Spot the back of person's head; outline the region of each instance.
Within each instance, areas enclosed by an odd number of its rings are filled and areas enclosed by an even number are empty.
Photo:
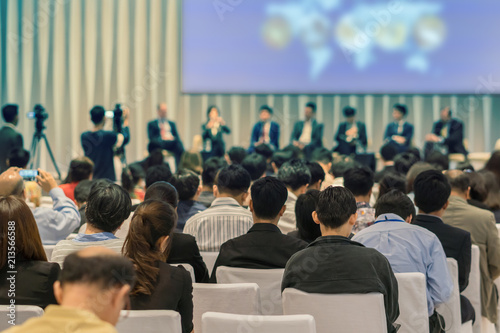
[[[311,178],[309,186],[320,185],[325,179],[326,174],[320,164],[316,162],[306,162],[306,164],[311,174]]]
[[[221,169],[216,177],[215,184],[219,193],[229,195],[235,197],[244,193],[247,193],[251,183],[251,178],[249,173],[242,166],[237,164],[233,164],[228,166]]]
[[[313,221],[312,214],[316,209],[319,200],[320,190],[310,190],[305,193],[299,196],[296,202],[295,208],[295,212],[297,227],[300,239],[310,242],[321,236],[320,226]]]
[[[399,103],[398,103],[393,106],[394,109],[399,111],[403,116],[404,118],[408,113],[408,111],[407,106]]]
[[[272,158],[273,154],[273,151],[269,145],[265,144],[262,144],[255,147],[255,153],[263,156],[266,160],[266,161],[271,158]]]
[[[421,161],[421,155],[420,150],[416,147],[411,147],[406,151],[411,154],[415,157],[417,161]]]
[[[330,229],[338,229],[348,222],[357,211],[356,201],[354,195],[347,189],[343,187],[334,187],[332,186],[320,192],[316,209],[317,218],[321,224]]]
[[[123,188],[129,193],[133,192],[135,187],[140,181],[145,179],[146,175],[142,166],[138,163],[133,163],[127,166],[128,167],[123,168],[121,177],[122,183]]]
[[[247,153],[245,149],[241,147],[232,147],[227,153],[232,164],[241,164],[244,159],[247,155]]]
[[[163,164],[161,165],[153,166],[148,169],[146,174],[145,185],[146,183],[146,188],[148,188],[153,184],[159,181],[168,182],[172,176],[171,168],[167,165]]]
[[[416,177],[423,172],[431,170],[436,170],[436,168],[430,164],[425,162],[417,162],[411,167],[406,176],[406,193],[410,193],[413,192],[414,184]]]
[[[450,170],[445,173],[445,174],[451,186],[452,191],[462,194],[467,194],[470,187],[470,183],[469,178],[466,173],[463,172],[459,170]]]
[[[333,163],[333,157],[331,151],[325,148],[318,148],[313,151],[312,157],[312,161],[327,165],[330,163]]]
[[[371,169],[367,167],[357,167],[347,170],[344,174],[344,186],[352,192],[354,196],[365,196],[371,193],[372,188],[374,184],[374,175]]]
[[[400,173],[406,176],[406,175],[411,168],[415,163],[419,162],[419,160],[414,154],[406,152],[407,153],[402,153],[397,155],[394,159],[395,170]]]
[[[356,109],[353,108],[349,106],[345,106],[343,110],[344,117],[349,118],[354,117],[356,114]]]
[[[492,211],[500,210],[500,187],[496,180],[496,175],[492,172],[485,169],[478,172],[484,179],[485,184],[487,192],[487,197],[483,204],[487,205]]]
[[[215,179],[217,174],[220,169],[227,165],[226,161],[222,158],[214,157],[212,157],[205,161],[202,174],[202,180],[203,186],[213,187]]]
[[[395,157],[398,153],[398,151],[394,144],[388,143],[381,147],[380,152],[382,159],[387,162],[389,161],[393,161]]]
[[[42,261],[47,261],[47,259],[33,214],[31,210],[23,199],[16,196],[7,196],[5,197],[0,197],[0,269],[3,269],[7,262],[9,252],[15,252],[15,256],[21,257],[25,260]],[[15,237],[15,241],[12,243],[12,237]],[[15,248],[15,251],[11,250],[12,246]]]
[[[446,177],[439,170],[429,170],[421,173],[417,176],[414,183],[415,205],[423,212],[427,214],[436,212],[442,209],[447,204],[451,191],[450,185]]]
[[[71,161],[68,171],[68,174],[64,182],[64,183],[79,182],[86,179],[90,179],[93,173],[94,163],[88,157],[82,156],[84,157],[79,157]]]
[[[167,203],[159,200],[146,200],[138,206],[131,220],[129,232],[125,240],[123,248],[123,255],[131,259],[135,266],[138,278],[137,283],[132,291],[133,295],[145,294],[146,295],[151,295],[155,287],[159,270],[157,262],[166,260],[166,252],[169,240],[177,222],[177,214],[174,208]]]
[[[432,151],[426,158],[426,162],[432,165],[437,169],[442,171],[444,170],[448,170],[449,168],[449,156],[445,155],[438,151]]]
[[[100,124],[104,121],[105,113],[105,109],[101,106],[94,106],[90,111],[91,121],[96,125]]]
[[[22,148],[16,148],[12,150],[11,150],[7,157],[8,161],[8,166],[11,167],[26,168],[29,162],[30,158],[30,152]]]
[[[147,149],[149,154],[150,154],[156,151],[161,150],[159,151],[163,150],[163,148],[161,142],[157,141],[150,141],[148,144]]]
[[[127,304],[130,290],[133,288],[136,278],[136,274],[132,262],[128,259],[117,254],[110,249],[102,247],[89,247],[77,252],[72,253],[65,257],[63,264],[63,268],[59,275],[59,279],[54,285],[54,292],[59,303],[63,305],[68,301],[68,306],[72,305],[72,297],[76,296],[80,301],[82,285],[88,288],[89,294],[91,298],[87,300],[86,306],[90,307],[94,311],[94,314],[102,320],[114,325],[118,322],[120,312]],[[74,290],[73,286],[79,286]]]
[[[284,152],[286,152],[291,155],[289,159],[289,161],[295,159],[300,159],[303,154],[303,153],[300,148],[294,145],[290,144],[291,145],[286,146],[281,150]]]
[[[469,178],[470,190],[470,198],[479,202],[483,202],[487,199],[488,195],[488,189],[487,189],[484,177],[480,174],[469,169],[466,169],[465,175]]]
[[[241,164],[242,167],[249,172],[252,182],[262,177],[265,173],[267,169],[267,165],[266,160],[263,156],[256,153],[254,153],[245,157]]]
[[[87,223],[98,230],[114,233],[129,216],[131,211],[131,200],[130,196],[121,186],[108,182],[100,180],[93,185],[90,191],[87,203],[86,212]]]
[[[79,182],[74,191],[74,197],[76,202],[82,204],[87,202],[92,187],[95,181],[87,179]]]
[[[250,206],[256,217],[265,220],[274,220],[275,218],[279,218],[280,213],[284,212],[283,208],[288,196],[288,193],[285,185],[279,180],[274,177],[264,177],[254,182],[251,188],[251,198],[252,198]]]
[[[2,109],[2,114],[3,120],[7,123],[13,123],[18,116],[18,105],[14,104],[6,104]]]
[[[170,182],[176,189],[179,196],[179,200],[183,201],[190,200],[195,196],[198,191],[200,184],[200,179],[197,174],[190,170],[184,169],[180,169],[177,173],[172,176]]]
[[[376,217],[386,214],[395,214],[405,220],[411,217],[412,221],[416,214],[414,204],[408,196],[402,192],[397,190],[393,190],[380,197],[379,197],[375,205],[375,213]]]
[[[167,182],[163,181],[158,181],[153,184],[147,188],[145,195],[144,200],[159,200],[167,203],[171,205],[172,207],[177,208],[179,199],[178,193],[175,187],[171,184]]]
[[[395,172],[393,173],[388,173],[380,180],[379,185],[379,197],[391,191],[392,190],[398,190],[404,193],[406,193],[406,178],[400,174]]]
[[[271,161],[275,166],[278,169],[286,162],[291,160],[292,158],[293,153],[290,151],[276,151],[273,155]]]
[[[303,160],[294,159],[288,162],[284,163],[281,167],[278,172],[277,178],[282,181],[285,185],[293,191],[297,190],[304,186],[306,186],[311,183],[311,174],[307,165]]]
[[[459,162],[458,162],[455,169],[463,171],[475,171],[475,169],[474,167],[469,160],[465,160],[467,161]]]
[[[14,169],[9,169],[0,174],[0,196],[7,196],[12,195],[17,196],[24,199],[24,182],[18,171]]]
[[[490,158],[487,162],[484,168],[489,171],[493,172],[496,176],[496,180],[499,185],[500,185],[500,150],[498,150],[493,152]]]
[[[350,169],[356,167],[356,163],[354,161],[350,160],[343,159],[343,160],[336,161],[332,164],[331,171],[332,175],[336,178],[340,178],[344,177],[345,172]]]
[[[197,174],[201,174],[201,173],[203,169],[203,159],[200,153],[198,152],[192,152],[186,151],[182,154],[181,159],[179,164],[179,168],[183,169],[187,169],[197,173]]]

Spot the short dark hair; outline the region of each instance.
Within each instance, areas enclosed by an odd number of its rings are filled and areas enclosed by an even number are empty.
[[[426,162],[432,165],[441,171],[450,169],[449,168],[449,156],[445,155],[440,152],[435,150],[430,153],[426,158]]]
[[[176,189],[179,196],[179,200],[184,201],[192,199],[196,194],[198,190],[200,183],[200,179],[198,175],[192,171],[187,169],[181,169],[171,177],[170,182]]]
[[[227,165],[225,159],[217,157],[212,157],[205,161],[203,168],[202,175],[201,173],[202,178],[202,182],[204,186],[208,186],[212,187],[217,174],[220,169]]]
[[[80,203],[84,203],[88,201],[88,198],[92,187],[95,181],[87,179],[80,181],[75,188],[74,193],[74,197],[76,202]]]
[[[316,103],[312,102],[308,102],[306,105],[306,107],[311,108],[314,114],[315,113],[316,113],[317,108]]]
[[[273,151],[269,145],[265,144],[262,144],[255,147],[255,153],[256,153],[263,156],[266,160],[272,157],[273,155]]]
[[[136,278],[135,270],[131,261],[123,256],[117,255],[98,255],[81,257],[78,252],[70,253],[64,260],[63,267],[58,279],[61,285],[68,284],[97,284],[101,290],[107,290],[115,287],[119,287],[126,285],[134,286]]]
[[[2,109],[2,116],[5,122],[8,123],[13,123],[15,119],[18,115],[18,105],[14,104],[6,104]]]
[[[389,172],[391,173],[388,173],[380,180],[379,185],[379,197],[395,189],[400,191],[404,193],[406,193],[406,178],[402,175],[398,173],[394,172]]]
[[[445,205],[449,198],[451,191],[451,187],[446,177],[440,171],[434,170],[429,170],[421,173],[416,177],[413,187],[414,187],[415,199],[415,205],[426,214],[438,211]]]
[[[323,182],[325,180],[325,176],[326,176],[324,171],[320,164],[316,162],[306,162],[306,164],[311,174],[311,176],[310,185],[315,184],[319,181]]]
[[[79,182],[86,179],[89,179],[93,172],[94,168],[94,162],[87,157],[83,156],[72,160],[68,170],[68,174],[63,183]]]
[[[145,181],[146,188],[147,188],[153,184],[158,181],[163,181],[168,182],[172,176],[172,174],[171,170],[169,166],[165,164],[161,164],[163,165],[158,165],[150,167],[147,171]]]
[[[251,188],[251,195],[254,213],[258,217],[264,219],[272,219],[276,218],[286,202],[288,195],[286,187],[282,182],[274,177],[264,177],[254,182]]]
[[[282,150],[274,153],[272,158],[271,161],[271,162],[275,164],[275,165],[278,169],[286,162],[292,159],[292,157],[293,153],[290,151],[286,151]]]
[[[488,195],[488,190],[486,184],[485,178],[480,174],[476,172],[470,171],[465,173],[469,179],[470,187],[471,187],[470,196],[472,200],[476,200],[480,202],[484,202],[487,199]]]
[[[408,114],[408,110],[406,105],[400,104],[398,103],[394,105],[393,108],[394,109],[398,111],[404,116],[406,116]]]
[[[11,150],[9,154],[8,155],[9,165],[10,167],[14,167],[25,168],[29,162],[30,158],[30,152],[22,148],[16,148],[12,150]]]
[[[353,108],[349,106],[345,106],[343,110],[344,117],[348,118],[350,117],[354,117],[356,114],[356,109]]]
[[[358,196],[367,195],[373,187],[374,183],[374,174],[370,168],[366,167],[357,167],[347,170],[344,174],[344,186],[352,192],[354,196]]]
[[[436,168],[430,164],[425,162],[417,162],[411,167],[406,176],[406,193],[410,193],[414,191],[414,182],[418,175],[425,171],[434,170],[436,170]]]
[[[106,232],[115,232],[129,216],[131,211],[131,200],[130,195],[120,186],[106,181],[98,180],[92,187],[89,194],[87,203],[86,212],[87,223],[97,228]]]
[[[245,157],[241,164],[242,167],[249,172],[252,182],[262,177],[265,172],[266,172],[267,166],[266,160],[263,156],[256,153],[254,153]]]
[[[104,121],[105,113],[105,109],[101,106],[95,106],[90,110],[91,120],[95,125],[102,123],[103,119]]]
[[[398,151],[394,144],[388,143],[387,143],[383,145],[380,150],[381,157],[386,161],[393,161],[395,157],[398,153]]]
[[[344,177],[345,172],[350,169],[355,167],[356,165],[357,164],[353,161],[343,160],[339,161],[332,164],[331,171],[332,174],[335,178]]]
[[[215,181],[215,185],[217,185],[219,193],[226,193],[235,196],[239,195],[248,191],[251,183],[251,178],[249,173],[242,166],[237,164],[233,164],[228,166],[221,169],[218,174]]]
[[[467,170],[471,171],[475,171],[475,169],[474,167],[469,160],[465,160],[467,161],[459,162],[458,162],[455,169],[463,171]]]
[[[273,113],[273,109],[267,105],[264,105],[260,107],[259,112],[266,111],[270,114],[272,115]]]
[[[416,214],[414,204],[408,196],[402,192],[397,190],[393,190],[382,196],[379,197],[375,205],[375,213],[376,217],[385,214],[395,214],[405,220],[411,215],[413,219]]]
[[[145,195],[144,200],[159,200],[165,202],[169,204],[173,207],[176,208],[178,205],[179,198],[178,193],[175,187],[169,183],[164,181],[158,181],[153,184],[147,188]]]
[[[295,209],[296,220],[298,232],[300,239],[310,242],[321,236],[321,231],[319,225],[315,223],[312,217],[312,212],[316,210],[317,203],[318,205],[320,190],[308,190],[306,193],[299,196],[296,202]]]
[[[134,191],[135,187],[141,179],[145,179],[145,173],[143,167],[137,162],[130,164],[122,170],[121,178],[122,182],[122,187],[130,193]]]
[[[318,203],[316,207],[316,211],[318,218],[322,224],[331,229],[336,229],[348,222],[349,218],[357,212],[357,208],[356,201],[353,194],[347,189],[343,187],[334,187],[332,186],[322,191],[319,195]]]
[[[231,163],[236,164],[241,164],[244,159],[247,156],[247,152],[244,148],[240,147],[232,147],[227,153],[231,161]]]
[[[446,177],[448,180],[452,189],[457,190],[463,193],[467,192],[468,189],[470,185],[470,181],[468,176],[464,173],[457,170],[452,170],[453,173],[447,172],[446,173]]]
[[[323,147],[324,148],[318,148],[313,151],[312,157],[312,161],[319,162],[324,164],[333,163],[333,157],[331,151]]]
[[[287,187],[291,188],[292,191],[296,191],[301,187],[311,183],[311,174],[306,164],[303,160],[294,159],[284,163],[278,171],[277,178],[283,182]]]
[[[397,155],[394,160],[395,168],[396,171],[404,175],[406,175],[411,168],[415,163],[419,162],[419,159],[413,154],[406,152],[407,153],[402,153]]]

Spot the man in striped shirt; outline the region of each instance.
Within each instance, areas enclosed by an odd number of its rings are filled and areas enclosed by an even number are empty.
[[[216,198],[213,202],[210,208],[193,216],[187,221],[183,232],[192,235],[196,238],[200,251],[213,252],[218,252],[222,244],[229,240],[247,233],[253,224],[252,215],[250,211],[242,207],[243,202],[246,200],[251,181],[250,175],[244,168],[239,165],[230,165],[220,170],[216,178],[214,185],[214,194]]]

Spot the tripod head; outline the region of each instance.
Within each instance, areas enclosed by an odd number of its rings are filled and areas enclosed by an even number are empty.
[[[44,124],[46,120],[47,120],[49,116],[44,107],[40,104],[36,104],[33,112],[29,112],[27,115],[28,119],[35,119],[35,133],[39,135],[43,133],[43,130],[47,128]]]

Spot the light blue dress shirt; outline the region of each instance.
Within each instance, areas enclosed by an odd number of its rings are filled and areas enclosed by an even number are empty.
[[[435,234],[421,227],[406,223],[402,218],[394,214],[385,214],[378,217],[375,224],[363,230],[354,236],[352,240],[361,243],[367,247],[373,248],[379,251],[388,259],[394,272],[399,273],[419,272],[426,275],[428,312],[430,317],[434,312],[435,306],[445,302],[449,299],[453,291],[453,283],[452,278],[448,271],[447,265],[446,256],[440,241]]]
[[[75,238],[73,241],[78,242],[91,242],[102,241],[116,239],[118,238],[112,233],[108,232],[101,232],[103,233],[87,234],[79,233]]]

